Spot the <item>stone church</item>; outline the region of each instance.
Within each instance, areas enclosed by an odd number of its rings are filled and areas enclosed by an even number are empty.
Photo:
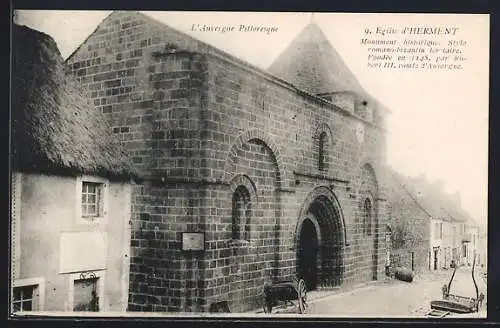
[[[68,59],[67,64],[89,93],[97,109],[105,114],[114,132],[124,143],[142,179],[133,188],[132,200],[130,277],[128,311],[208,311],[211,305],[227,301],[233,313],[259,307],[264,283],[296,277],[304,278],[309,290],[324,288],[350,288],[383,278],[386,250],[384,233],[387,222],[386,202],[383,191],[385,155],[385,118],[388,111],[362,88],[318,26],[313,23],[307,25],[267,70],[261,69],[138,12],[115,12],[108,16]]]

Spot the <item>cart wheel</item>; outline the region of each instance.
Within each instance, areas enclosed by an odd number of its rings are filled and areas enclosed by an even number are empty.
[[[298,308],[300,314],[304,313],[307,305],[307,293],[305,283],[303,279],[300,279],[298,285],[297,291],[298,295]]]

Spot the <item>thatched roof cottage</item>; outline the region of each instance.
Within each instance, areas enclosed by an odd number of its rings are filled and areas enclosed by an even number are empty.
[[[129,257],[130,241],[129,224],[131,208],[131,181],[135,176],[127,157],[105,120],[87,99],[84,89],[69,75],[55,41],[47,35],[23,26],[13,25],[12,32],[11,158],[12,178],[11,208],[12,220],[12,310],[17,311],[43,310],[84,311],[115,310],[121,311],[126,309],[128,293]]]

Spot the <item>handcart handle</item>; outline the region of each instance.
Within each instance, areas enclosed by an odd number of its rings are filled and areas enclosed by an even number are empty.
[[[474,251],[474,255],[472,269],[472,278],[474,283],[476,294],[476,300],[480,299],[479,298],[479,295],[477,283],[476,282],[474,273],[475,269],[476,255]]]
[[[453,280],[457,269],[457,265],[455,263],[454,268],[454,270],[451,278],[448,285],[447,290],[447,294],[451,294],[450,293],[451,284]]]

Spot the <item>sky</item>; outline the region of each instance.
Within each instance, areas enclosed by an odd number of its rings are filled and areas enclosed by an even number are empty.
[[[387,161],[396,171],[409,176],[425,175],[429,181],[443,180],[445,191],[451,193],[460,192],[463,207],[479,224],[487,224],[488,152],[489,40],[489,15],[439,14],[273,13],[211,12],[148,12],[144,13],[168,25],[225,51],[258,67],[266,69],[311,20],[319,26],[363,87],[389,109],[387,143]],[[462,70],[426,70],[369,68],[367,46],[361,44],[360,40],[365,37],[366,28],[374,32],[378,28],[401,29],[408,26],[427,27],[458,27],[454,40],[467,42],[463,47],[465,59]],[[48,34],[54,38],[64,58],[68,57],[97,27],[111,11],[20,11],[17,16],[18,24],[25,25]],[[225,26],[236,26],[240,24],[259,25],[278,28],[276,32],[270,33],[206,32],[193,30],[193,24]],[[450,38],[446,36],[426,35],[418,38],[446,43]],[[374,38],[401,38],[401,34],[372,36]]]

